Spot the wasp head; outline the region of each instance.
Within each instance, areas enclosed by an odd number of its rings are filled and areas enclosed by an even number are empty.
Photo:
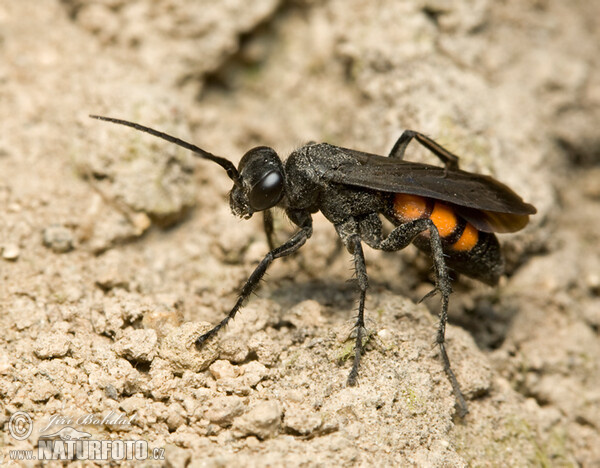
[[[242,158],[238,166],[239,177],[230,194],[230,206],[234,215],[248,219],[254,212],[263,211],[277,205],[284,195],[284,171],[282,162],[276,152],[268,147],[261,146],[249,150]]]

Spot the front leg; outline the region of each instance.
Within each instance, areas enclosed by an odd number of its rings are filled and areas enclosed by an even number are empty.
[[[299,231],[294,234],[287,242],[269,252],[258,265],[248,279],[242,289],[236,303],[227,316],[217,325],[206,333],[200,336],[196,341],[196,345],[200,346],[207,340],[213,336],[232,319],[233,319],[239,310],[259,283],[267,269],[274,259],[286,256],[292,254],[300,248],[312,234],[312,221],[310,216],[304,216],[304,223]]]
[[[268,210],[263,211],[263,226],[267,240],[269,248],[271,251],[275,249],[274,228],[274,222],[273,217],[272,210],[268,209]]]

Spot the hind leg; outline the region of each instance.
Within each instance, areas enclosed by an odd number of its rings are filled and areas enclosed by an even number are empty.
[[[445,344],[445,332],[448,315],[448,307],[449,297],[452,291],[450,280],[444,257],[440,235],[434,223],[429,219],[419,219],[402,224],[396,227],[387,237],[383,238],[381,231],[381,222],[377,223],[373,217],[367,217],[361,225],[361,235],[367,244],[376,249],[387,251],[398,251],[406,247],[421,233],[428,231],[432,258],[436,274],[436,288],[423,299],[432,295],[439,291],[441,295],[441,308],[438,329],[436,336],[436,343],[439,347],[444,369],[451,384],[457,401],[461,417],[468,413],[467,405],[455,375],[451,367]]]
[[[459,166],[459,157],[450,152],[430,138],[423,134],[412,130],[405,130],[396,142],[389,154],[389,157],[403,159],[407,147],[414,137],[417,141],[417,142],[430,151],[444,163],[446,167],[446,170],[458,170]]]

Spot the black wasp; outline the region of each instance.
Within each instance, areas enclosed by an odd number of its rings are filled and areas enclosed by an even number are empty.
[[[356,384],[363,347],[364,329],[364,307],[368,281],[362,246],[362,241],[372,248],[387,251],[398,251],[413,243],[432,257],[436,275],[436,287],[428,296],[440,291],[441,309],[436,341],[439,346],[445,371],[453,388],[461,416],[467,413],[467,405],[452,369],[445,347],[445,332],[449,297],[451,290],[448,268],[494,286],[503,272],[503,261],[495,232],[514,232],[523,228],[536,209],[503,184],[491,177],[459,170],[457,157],[423,134],[408,130],[402,134],[387,157],[321,143],[310,143],[292,152],[284,164],[272,148],[261,146],[249,150],[242,158],[237,168],[230,161],[170,135],[129,121],[99,116],[90,117],[132,127],[183,147],[223,167],[234,184],[230,194],[230,206],[233,214],[248,219],[256,212],[264,212],[264,226],[271,250],[258,265],[245,283],[233,308],[219,324],[196,340],[199,346],[213,336],[233,318],[256,287],[274,259],[290,255],[299,249],[312,234],[312,213],[319,211],[332,223],[346,248],[353,255],[360,293],[356,330],[355,357],[347,382],[351,386]],[[273,221],[269,210],[275,207],[282,208],[299,230],[288,240],[276,248],[273,242]],[[443,161],[445,168],[402,160],[407,146],[414,139]],[[388,235],[384,234],[380,216],[387,218],[395,227]]]

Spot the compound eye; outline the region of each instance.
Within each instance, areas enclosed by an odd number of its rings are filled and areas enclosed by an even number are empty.
[[[252,187],[248,198],[250,206],[256,211],[260,211],[265,210],[274,206],[278,203],[281,198],[283,190],[283,175],[278,171],[274,170],[263,176],[259,182]]]

